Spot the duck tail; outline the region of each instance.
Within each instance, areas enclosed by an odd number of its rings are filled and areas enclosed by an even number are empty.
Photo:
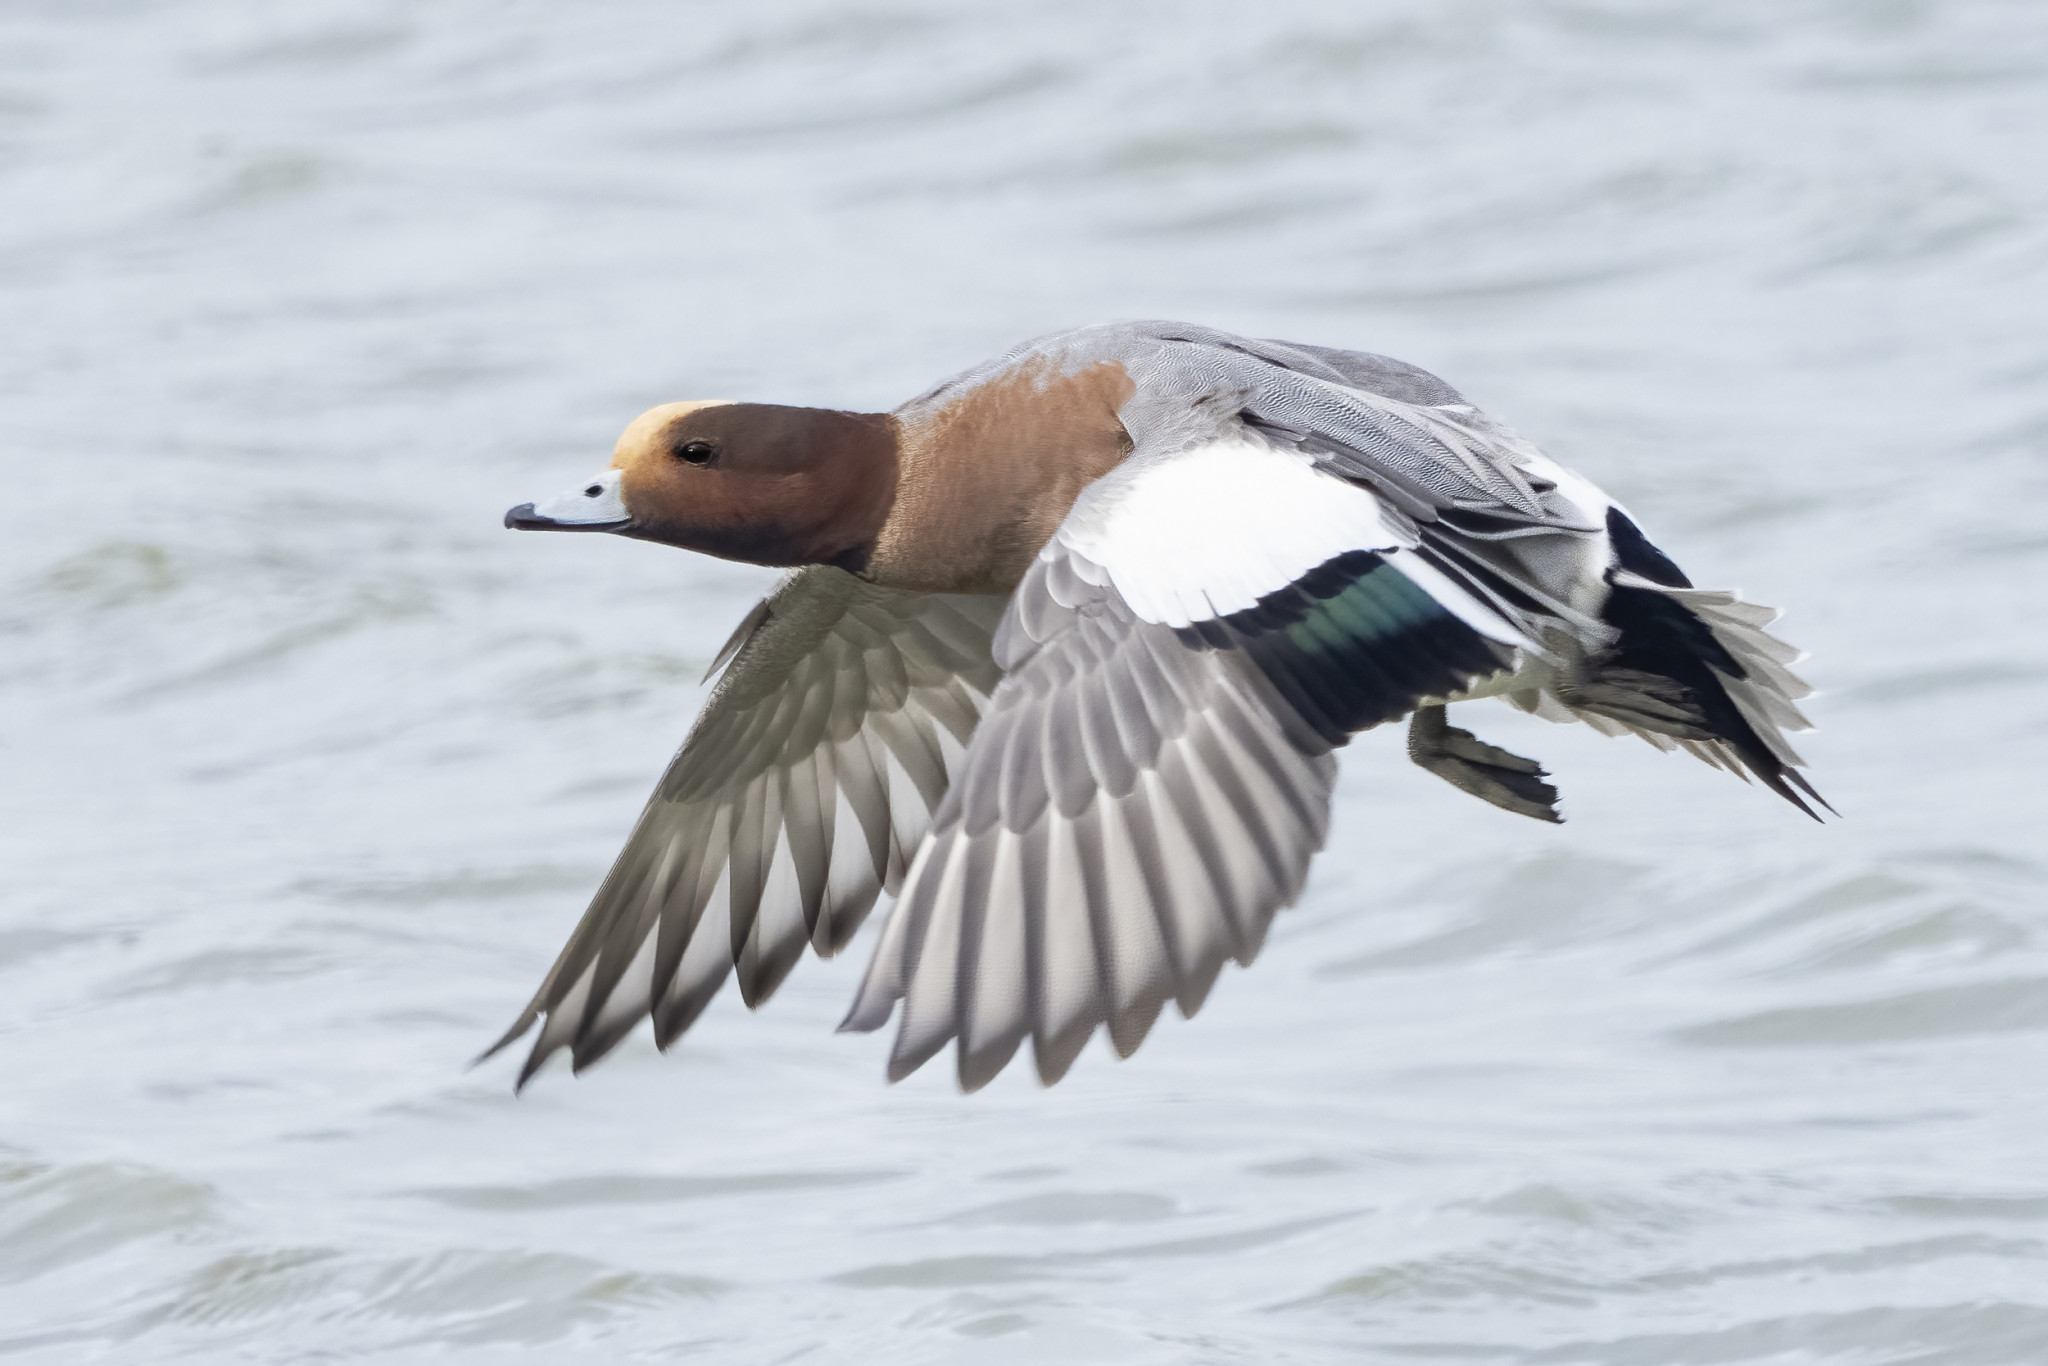
[[[1773,608],[1743,600],[1735,592],[1659,582],[1622,567],[1608,574],[1611,590],[1600,616],[1616,633],[1615,644],[1589,663],[1586,679],[1567,700],[1576,712],[1605,719],[1664,748],[1682,748],[1710,764],[1758,781],[1813,818],[1820,819],[1814,805],[1838,815],[1798,770],[1805,764],[1786,738],[1786,732],[1812,728],[1795,703],[1813,690],[1789,670],[1801,653],[1765,630],[1780,614]]]

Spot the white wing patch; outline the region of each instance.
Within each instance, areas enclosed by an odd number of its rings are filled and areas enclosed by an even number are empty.
[[[1463,622],[1489,638],[1515,646],[1532,646],[1522,633],[1415,553],[1419,538],[1406,517],[1365,488],[1317,470],[1311,457],[1244,437],[1202,445],[1132,472],[1129,478],[1096,486],[1083,496],[1102,500],[1096,508],[1080,506],[1039,557],[1049,560],[1068,550],[1079,558],[1071,567],[1089,582],[1114,587],[1140,621],[1177,628],[1243,611],[1333,558],[1358,549],[1376,551]]]
[[[1368,490],[1317,471],[1310,457],[1246,438],[1228,438],[1182,452],[1089,491],[1104,501],[1095,515],[1072,519],[1055,537],[1102,571],[1140,621],[1177,627],[1243,610],[1330,559],[1352,550],[1388,550],[1417,544],[1413,529]],[[1050,544],[1040,557],[1058,554]]]

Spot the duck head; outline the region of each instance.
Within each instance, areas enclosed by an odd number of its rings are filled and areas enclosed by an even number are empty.
[[[831,563],[856,572],[863,567],[895,499],[897,470],[897,422],[889,415],[717,400],[663,404],[634,419],[618,440],[610,469],[550,499],[513,508],[504,517],[508,529],[607,532],[772,567]]]

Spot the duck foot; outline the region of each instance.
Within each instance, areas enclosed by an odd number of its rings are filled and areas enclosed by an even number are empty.
[[[1563,823],[1556,806],[1558,790],[1543,780],[1548,774],[1539,764],[1479,740],[1466,730],[1448,726],[1444,705],[1421,706],[1413,714],[1408,736],[1408,752],[1414,763],[1466,792],[1503,809],[1553,823]]]

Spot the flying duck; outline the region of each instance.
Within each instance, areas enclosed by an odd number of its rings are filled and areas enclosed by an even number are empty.
[[[1029,1036],[1040,1080],[1057,1082],[1098,1026],[1129,1057],[1169,1000],[1192,1017],[1228,960],[1250,964],[1276,911],[1294,902],[1327,829],[1337,750],[1357,732],[1408,716],[1408,753],[1420,767],[1509,812],[1560,821],[1545,769],[1446,723],[1446,704],[1493,695],[1536,715],[1645,739],[1757,781],[1811,816],[1821,806],[1783,732],[1804,729],[1794,650],[1764,631],[1777,614],[1727,591],[1697,589],[1615,500],[1484,415],[1434,375],[1384,356],[1148,322],[1082,328],[1037,339],[880,415],[725,400],[664,404],[626,427],[607,471],[549,501],[512,508],[507,527],[608,533],[790,570],[717,655],[717,686],[542,986],[491,1054],[541,1024],[518,1085],[564,1046],[581,1071],[648,1017],[663,1049],[688,1028],[731,974],[749,1008],[765,1002],[809,947],[826,956],[844,949],[884,890],[896,900],[842,1029],[872,1031],[901,1014],[887,1074],[899,1080],[955,1041],[959,1084],[972,1091],[995,1077]]]

